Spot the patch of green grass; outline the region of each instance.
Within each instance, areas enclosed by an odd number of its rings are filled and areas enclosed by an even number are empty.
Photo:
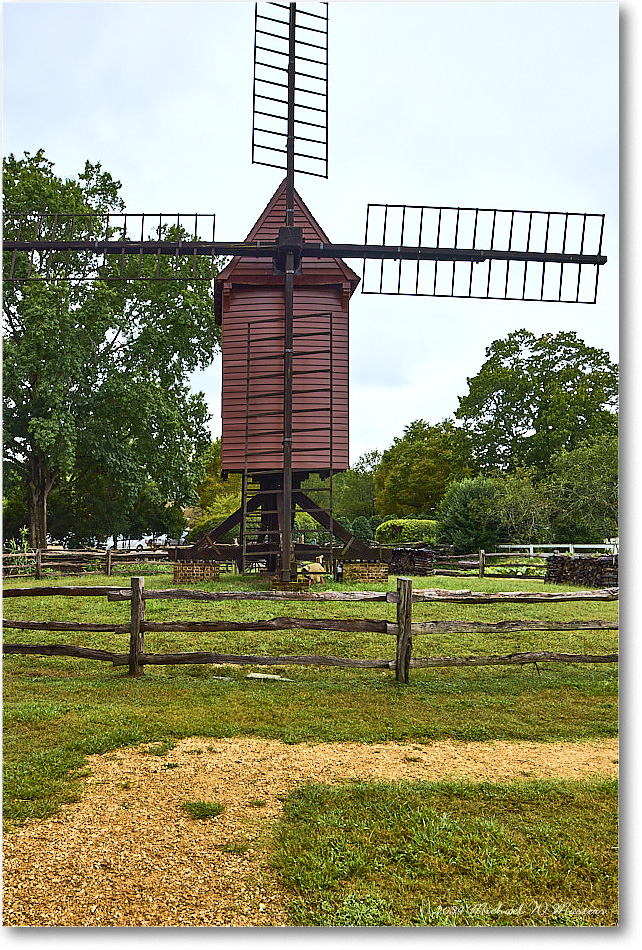
[[[224,844],[221,848],[222,851],[226,853],[240,856],[246,853],[249,848],[248,842],[244,839],[234,839]]]
[[[290,923],[301,926],[607,926],[617,925],[617,781],[545,781],[497,783],[354,782],[338,786],[311,784],[298,787],[285,801],[283,816],[277,827],[273,863],[291,896]]]
[[[142,750],[144,754],[156,755],[161,756],[165,755],[170,751],[174,749],[177,744],[175,740],[164,739],[153,743],[146,748]]]
[[[264,799],[257,799],[259,798],[250,800],[249,805],[253,807],[262,807],[266,805],[267,801]]]
[[[218,802],[209,802],[201,800],[197,801],[188,801],[182,804],[184,809],[192,818],[201,820],[216,817],[222,814],[225,810],[225,806]]]
[[[131,679],[122,667],[76,658],[6,655],[3,666],[5,801],[7,829],[27,819],[46,817],[79,794],[79,776],[87,755],[105,753],[120,747],[146,744],[148,754],[167,755],[181,738],[255,736],[291,743],[340,741],[424,743],[442,739],[479,740],[578,740],[617,735],[617,665],[541,664],[539,669],[511,667],[411,669],[409,686],[398,685],[391,670],[285,666],[278,668],[296,684],[270,680],[268,688],[245,678],[251,667],[201,666],[196,677],[185,666],[149,666],[141,679]],[[395,639],[387,635],[298,630],[218,633],[148,633],[145,639],[149,652],[219,651],[228,653],[303,654],[326,653],[345,657],[394,657]],[[395,606],[380,603],[200,602],[148,600],[145,613],[149,620],[262,620],[278,615],[395,619]],[[617,631],[590,631],[487,635],[436,635],[415,638],[414,655],[476,655],[540,649],[597,653],[617,650]],[[416,619],[469,619],[492,620],[541,617],[562,620],[578,618],[617,619],[617,602],[533,605],[416,604],[412,611]],[[37,597],[5,599],[5,618],[125,623],[130,605],[92,597]],[[63,642],[126,652],[128,637],[111,633],[7,631],[4,639],[28,643]],[[536,582],[465,578],[465,586],[474,590],[538,590]],[[265,588],[268,581],[234,575],[198,586],[208,590]],[[416,578],[415,587],[462,588],[461,578]],[[74,585],[129,585],[114,578],[77,577]],[[147,588],[168,588],[168,577],[146,577]],[[341,585],[339,589],[380,589],[380,585]],[[8,581],[5,586],[39,586],[37,581]],[[48,586],[67,586],[67,578],[52,578]]]

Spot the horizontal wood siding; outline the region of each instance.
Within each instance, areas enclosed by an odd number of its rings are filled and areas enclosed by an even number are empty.
[[[217,279],[222,329],[223,378],[222,389],[222,469],[232,472],[244,471],[247,435],[248,472],[283,470],[283,378],[284,278],[273,273],[272,259],[234,258]],[[348,466],[348,374],[349,370],[348,301],[359,280],[356,274],[340,259],[305,260],[294,280],[293,433],[292,470],[297,471],[345,470]],[[274,241],[285,220],[285,182],[281,184],[247,239]],[[304,241],[326,241],[327,237],[295,192],[295,225],[303,228]],[[330,334],[332,329],[332,366],[330,359]],[[248,332],[250,343],[248,387]]]
[[[284,308],[282,287],[261,287],[234,286],[224,307],[222,325],[223,377],[222,408],[222,469],[229,471],[242,471],[244,467],[247,428],[248,471],[281,469],[283,465],[283,330]],[[293,403],[293,470],[311,471],[329,469],[343,470],[348,467],[348,314],[343,309],[343,289],[341,285],[327,287],[295,287],[294,308]],[[332,367],[330,361],[330,331],[332,327]],[[250,336],[248,389],[248,332]]]

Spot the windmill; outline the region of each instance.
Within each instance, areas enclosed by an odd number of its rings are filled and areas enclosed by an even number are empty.
[[[355,557],[368,552],[333,519],[332,474],[347,467],[347,392],[339,369],[347,332],[348,301],[358,279],[344,259],[362,262],[362,293],[595,303],[602,252],[604,215],[415,205],[368,205],[364,245],[329,243],[294,189],[295,174],[328,177],[328,4],[259,3],[255,9],[252,161],[285,171],[285,179],[245,242],[226,242],[197,236],[204,216],[194,216],[193,236],[185,237],[185,216],[168,232],[160,215],[46,215],[27,212],[5,221],[5,280],[28,280],[33,271],[54,279],[68,277],[70,255],[84,257],[86,278],[136,279],[148,254],[157,259],[159,277],[167,280],[167,262],[175,262],[175,279],[185,279],[187,262],[192,261],[190,279],[213,279],[215,258],[224,256],[233,258],[217,280],[217,314],[223,326],[223,468],[242,473],[243,495],[240,511],[196,544],[192,556],[215,551],[226,530],[240,524],[242,564],[262,556],[288,583],[295,507],[306,510]],[[232,331],[242,284],[237,278],[250,267],[263,296],[249,307],[240,340],[230,337],[231,349],[244,350],[234,371],[226,371],[226,319]],[[310,472],[329,476],[329,503],[322,507],[302,492],[301,483]],[[331,301],[318,278],[325,265],[336,272],[327,286],[339,287],[338,301]],[[226,424],[226,390],[231,395],[236,385],[239,413]],[[256,541],[250,545],[248,520],[254,518]],[[317,297],[301,308],[302,291]]]

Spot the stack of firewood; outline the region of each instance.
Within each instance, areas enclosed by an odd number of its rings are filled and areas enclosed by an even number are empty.
[[[601,556],[581,555],[566,555],[556,554],[546,557],[547,564],[545,582],[554,583],[572,584],[588,588],[605,588],[618,586],[618,555]]]
[[[390,574],[399,575],[429,576],[434,574],[434,551],[428,548],[408,547],[399,547],[387,552],[390,556],[389,565]]]

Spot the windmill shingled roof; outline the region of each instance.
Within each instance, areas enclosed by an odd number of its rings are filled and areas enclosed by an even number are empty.
[[[265,276],[268,283],[273,283],[272,262],[271,258],[256,258],[235,256],[217,276],[215,284],[215,307],[216,321],[220,325],[222,317],[222,299],[223,283],[240,277],[239,268],[256,279],[257,274]],[[277,189],[247,236],[246,241],[261,240],[276,240],[278,228],[284,225],[284,208],[279,210],[279,204],[284,206],[286,182],[285,178]],[[340,258],[327,258],[316,260],[308,259],[304,265],[308,271],[315,269],[318,283],[319,277],[327,277],[329,283],[336,283],[337,279],[350,285],[350,295],[354,292],[360,280],[359,276]],[[330,243],[323,230],[295,189],[295,219],[297,226],[304,226],[304,240]],[[296,284],[305,282],[305,276],[294,279]]]

